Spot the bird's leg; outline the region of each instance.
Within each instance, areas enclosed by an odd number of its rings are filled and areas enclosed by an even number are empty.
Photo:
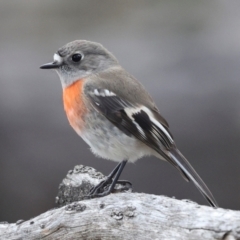
[[[97,193],[98,191],[99,190],[107,185],[111,183],[113,176],[115,175],[119,168],[122,162],[120,162],[112,171],[107,177],[106,179],[102,181],[97,185],[91,189],[89,194],[91,195]]]
[[[115,186],[127,162],[127,160],[123,160],[123,161],[119,163],[107,177],[106,179],[101,182],[91,190],[88,196],[91,197],[98,197],[105,196],[111,193]],[[100,193],[100,190],[103,190],[109,183],[110,185],[107,190],[104,190],[104,191]],[[125,183],[130,183],[127,181],[120,181],[118,182]]]

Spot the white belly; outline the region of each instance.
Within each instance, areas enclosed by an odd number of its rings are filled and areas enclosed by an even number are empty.
[[[124,133],[115,126],[103,116],[101,116],[98,113],[87,117],[85,121],[85,129],[83,129],[78,133],[83,139],[90,147],[93,153],[103,158],[119,162],[119,161],[126,160],[133,162],[142,157],[148,155],[155,155],[155,151],[149,148],[149,147],[133,137],[134,136],[129,136]]]

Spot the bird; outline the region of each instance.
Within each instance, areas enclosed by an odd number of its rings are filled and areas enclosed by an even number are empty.
[[[76,40],[66,44],[53,54],[53,62],[42,65],[40,69],[52,69],[56,71],[60,79],[63,91],[63,104],[69,123],[79,136],[89,145],[91,150],[96,156],[113,161],[118,162],[117,166],[113,170],[106,179],[89,191],[89,196],[94,197],[101,197],[112,193],[115,186],[127,162],[133,162],[145,156],[154,156],[160,159],[168,162],[178,170],[186,181],[191,181],[205,198],[211,207],[219,207],[211,192],[192,166],[178,149],[172,134],[170,132],[168,123],[161,114],[153,99],[141,83],[123,68],[115,56],[99,43],[85,40]]]

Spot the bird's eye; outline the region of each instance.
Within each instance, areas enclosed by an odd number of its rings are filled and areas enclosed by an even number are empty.
[[[78,53],[77,54],[73,54],[72,56],[72,60],[73,62],[77,62],[81,61],[82,57],[82,55]]]

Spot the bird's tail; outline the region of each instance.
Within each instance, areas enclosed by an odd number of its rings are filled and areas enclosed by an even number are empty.
[[[187,160],[181,153],[178,149],[174,148],[172,148],[169,152],[171,160],[170,159],[170,163],[176,167],[182,174],[184,178],[188,181],[192,181],[197,188],[210,204],[210,205],[214,207],[218,207],[218,205],[212,194],[206,185],[194,169]]]

